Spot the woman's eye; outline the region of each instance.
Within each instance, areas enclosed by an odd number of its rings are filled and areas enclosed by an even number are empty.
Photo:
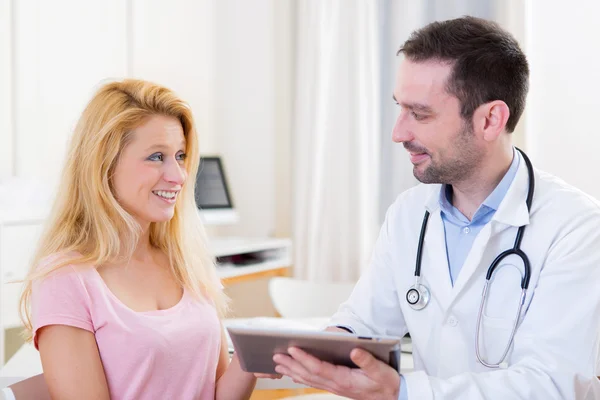
[[[177,156],[177,160],[178,160],[182,161],[186,159],[187,155],[184,153],[179,153]]]
[[[148,157],[148,160],[153,161],[163,161],[163,154],[161,153],[155,153]]]

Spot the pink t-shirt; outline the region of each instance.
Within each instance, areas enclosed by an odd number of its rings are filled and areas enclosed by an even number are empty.
[[[69,325],[94,333],[108,384],[111,399],[190,399],[213,400],[215,396],[215,380],[221,342],[221,326],[215,309],[211,303],[199,301],[185,290],[181,300],[173,307],[165,310],[142,312],[133,311],[122,303],[109,289],[95,268],[91,266],[74,266],[68,265],[58,270],[33,286],[32,299],[32,317],[34,332],[34,342],[37,349],[36,331],[46,325]]]

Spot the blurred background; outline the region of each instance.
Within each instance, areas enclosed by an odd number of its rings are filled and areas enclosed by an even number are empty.
[[[127,77],[147,79],[168,86],[191,104],[198,128],[202,155],[219,155],[226,171],[229,189],[239,217],[235,223],[207,226],[210,237],[281,238],[292,244],[287,275],[315,282],[354,282],[366,266],[386,209],[398,194],[416,183],[403,148],[390,140],[397,109],[391,97],[399,58],[395,54],[410,32],[432,21],[469,14],[495,20],[517,37],[531,65],[531,84],[526,111],[514,135],[516,144],[527,152],[535,165],[600,199],[599,164],[600,137],[596,123],[600,102],[599,45],[600,27],[597,21],[600,3],[592,0],[223,0],[0,0],[0,222],[7,226],[27,220],[32,212],[42,216],[51,199],[64,161],[66,146],[77,118],[94,91],[105,81]],[[236,315],[272,315],[264,278],[227,287],[235,301]],[[27,260],[32,244],[29,236],[0,230],[0,270],[14,268],[8,250]],[[0,305],[3,314],[14,305],[14,296],[0,285]],[[12,270],[3,274],[4,283],[22,273]]]

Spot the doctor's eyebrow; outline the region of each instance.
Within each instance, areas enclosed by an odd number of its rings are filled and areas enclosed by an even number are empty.
[[[429,106],[424,104],[418,103],[399,103],[396,98],[394,94],[393,97],[394,102],[404,108],[408,109],[412,111],[416,111],[424,113],[430,113],[430,114],[434,113],[432,108]]]

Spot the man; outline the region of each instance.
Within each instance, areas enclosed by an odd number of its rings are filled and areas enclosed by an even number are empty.
[[[325,363],[297,349],[290,349],[290,357],[276,354],[277,371],[300,382],[355,399],[573,399],[591,392],[590,386],[599,384],[595,376],[600,336],[600,209],[597,201],[556,178],[528,167],[528,159],[512,146],[512,134],[523,111],[528,88],[529,67],[525,56],[512,36],[490,21],[467,17],[431,24],[413,33],[399,51],[403,56],[393,96],[401,108],[391,137],[409,152],[415,177],[423,183],[401,194],[389,209],[374,250],[370,268],[361,278],[352,294],[332,318],[330,330],[349,330],[356,333],[402,336],[411,332],[415,370],[400,376],[394,370],[362,350],[353,350],[353,360],[361,369],[350,369]],[[489,270],[490,283],[482,310],[482,293]],[[501,252],[515,248],[513,252],[489,268]]]

